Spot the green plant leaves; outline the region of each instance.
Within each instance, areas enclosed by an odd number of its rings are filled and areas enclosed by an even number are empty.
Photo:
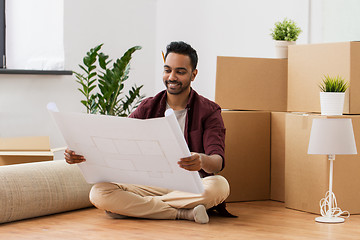
[[[270,34],[273,38],[274,40],[291,41],[296,41],[299,35],[302,31],[293,20],[290,20],[286,18],[281,22],[280,21],[275,23],[275,27],[272,29],[272,33]]]
[[[99,64],[102,69],[106,70],[108,63],[112,62],[111,61],[110,59],[110,61],[106,61],[109,57],[109,56],[102,53],[101,52],[98,56],[98,58]]]
[[[339,75],[335,77],[331,77],[328,75],[324,75],[323,81],[321,82],[319,86],[322,92],[345,92],[349,86],[348,82],[344,82],[346,81],[341,77]]]
[[[101,52],[99,52],[103,44],[101,44],[89,50],[83,60],[84,65],[79,65],[79,67],[86,73],[82,74],[74,72],[78,82],[83,87],[77,89],[84,95],[86,99],[80,102],[86,107],[88,113],[98,113],[107,115],[124,116],[128,116],[138,105],[143,100],[144,96],[140,94],[140,89],[144,86],[137,87],[136,85],[129,91],[128,95],[122,96],[124,87],[124,82],[129,78],[130,66],[130,61],[134,52],[141,49],[141,46],[135,46],[127,50],[121,58],[116,60],[109,68],[109,66],[112,60],[108,60],[109,56]],[[98,86],[98,93],[91,93]],[[97,64],[101,69],[97,70]]]

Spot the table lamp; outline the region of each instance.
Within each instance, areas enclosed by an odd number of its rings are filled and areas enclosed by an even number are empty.
[[[341,215],[345,213],[350,214],[346,211],[342,211],[338,208],[335,196],[332,190],[333,178],[333,163],[335,159],[335,155],[342,154],[357,154],[356,144],[355,142],[352,123],[351,119],[345,118],[335,118],[337,119],[329,118],[315,118],[313,120],[310,137],[308,150],[308,154],[321,154],[328,155],[328,159],[330,162],[329,189],[325,197],[320,202],[320,211],[322,216],[315,219],[315,221],[325,223],[340,223],[346,221]]]

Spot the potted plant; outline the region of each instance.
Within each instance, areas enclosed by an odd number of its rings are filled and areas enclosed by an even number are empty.
[[[130,89],[127,95],[123,95],[124,83],[129,77],[131,55],[137,50],[141,50],[141,46],[136,46],[128,49],[120,59],[116,59],[111,65],[112,60],[108,60],[109,56],[99,51],[104,44],[101,44],[88,51],[83,59],[83,65],[79,64],[79,66],[83,71],[83,73],[74,72],[78,82],[82,87],[77,89],[84,95],[85,99],[80,102],[86,107],[87,113],[95,114],[97,113],[107,115],[121,116],[126,117],[136,108],[144,97],[144,96],[140,94],[140,89],[144,86],[142,85],[138,87],[135,85]]]
[[[341,76],[331,77],[328,75],[324,75],[323,80],[319,86],[321,90],[320,95],[321,115],[342,115],[343,111],[344,102],[345,96],[345,91],[348,89],[349,85]]]
[[[272,37],[275,41],[275,48],[276,56],[279,58],[287,58],[288,54],[288,46],[296,44],[296,40],[297,40],[299,35],[302,31],[293,20],[290,20],[286,18],[281,22],[276,22],[271,34]]]

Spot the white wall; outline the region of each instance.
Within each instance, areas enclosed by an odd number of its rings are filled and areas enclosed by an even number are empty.
[[[183,0],[180,5],[178,0],[158,0],[157,11],[157,41],[156,50],[157,62],[156,75],[160,79],[156,83],[156,90],[160,90],[164,88],[161,80],[162,61],[160,57],[162,51],[169,42],[173,41],[182,40],[189,43],[198,51],[199,59],[199,73],[193,85],[194,88],[201,94],[214,100],[215,92],[216,66],[216,56],[258,57],[275,57],[273,41],[270,35],[270,30],[273,26],[275,22],[287,17],[296,21],[303,31],[298,40],[299,44],[307,42],[308,11],[308,1],[300,0],[271,0],[273,1],[262,0]]]
[[[355,41],[359,41],[360,39],[360,1],[356,0],[323,0],[323,9],[322,7],[323,15],[323,22],[324,22],[322,34],[323,36],[323,42],[332,42]]]
[[[100,43],[105,43],[101,50],[113,59],[121,57],[126,50],[136,45],[143,46],[141,50],[135,52],[131,61],[131,69],[128,85],[132,85],[136,82],[137,85],[144,84],[143,92],[148,96],[153,94],[153,87],[155,67],[154,60],[154,48],[156,36],[156,0],[134,0],[130,1],[124,0],[79,0],[73,1],[69,0],[65,0],[65,13],[64,22],[65,28],[64,32],[65,36],[65,68],[80,71],[78,64],[82,63],[82,59],[86,52]]]
[[[135,82],[139,85],[144,84],[143,92],[148,96],[153,95],[155,65],[154,60],[154,50],[156,35],[156,0],[100,0],[64,0],[64,34],[65,56],[65,69],[79,71],[78,64],[82,62],[82,58],[89,49],[100,43],[104,43],[103,51],[113,59],[120,57],[129,48],[135,45],[141,45],[143,49],[134,53],[132,63],[132,70],[127,84],[131,85]],[[80,102],[81,95],[77,89],[79,85],[75,80],[75,76],[23,75],[8,75],[0,74],[0,137],[35,136],[50,136],[51,148],[65,146],[65,143],[51,119],[46,109],[46,104],[50,101],[55,101],[60,109],[64,111],[86,111]],[[58,158],[63,156],[59,153]]]

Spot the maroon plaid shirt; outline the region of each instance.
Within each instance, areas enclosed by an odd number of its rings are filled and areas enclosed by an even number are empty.
[[[225,129],[222,118],[220,106],[206,98],[196,93],[192,88],[186,108],[188,110],[185,125],[184,137],[191,152],[204,153],[208,155],[217,154],[223,158],[222,168],[224,168]],[[129,117],[143,119],[163,117],[166,109],[166,89],[155,96],[143,100],[139,106]],[[201,177],[212,175],[202,170],[199,171]]]

